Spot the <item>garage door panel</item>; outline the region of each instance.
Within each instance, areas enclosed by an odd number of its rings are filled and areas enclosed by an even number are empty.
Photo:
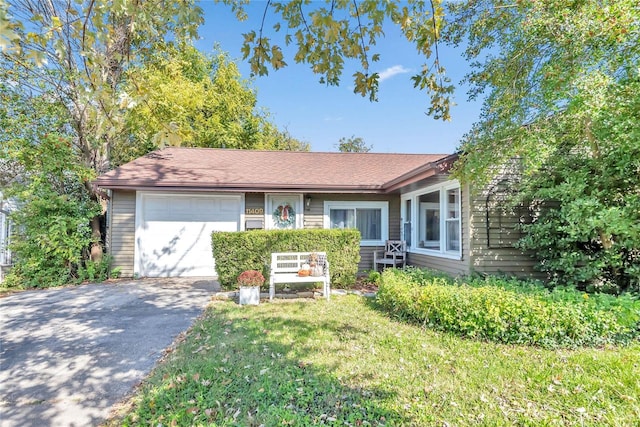
[[[139,268],[141,275],[151,277],[166,276],[170,277],[185,276],[208,276],[215,275],[215,264],[212,253],[211,242],[211,232],[216,231],[239,231],[241,199],[217,196],[148,196],[143,199],[141,215],[143,219],[137,241]]]

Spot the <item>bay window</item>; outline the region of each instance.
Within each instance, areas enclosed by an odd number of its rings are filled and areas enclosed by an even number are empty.
[[[402,195],[403,239],[408,242],[409,251],[431,255],[457,258],[461,257],[462,252],[461,241],[461,201],[459,184],[455,181],[433,186],[425,189]]]

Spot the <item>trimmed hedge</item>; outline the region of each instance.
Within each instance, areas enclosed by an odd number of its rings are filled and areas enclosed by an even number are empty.
[[[360,234],[357,230],[317,229],[301,229],[297,230],[256,230],[241,232],[213,232],[212,238],[213,255],[216,261],[216,269],[220,283],[225,288],[235,288],[237,276],[245,270],[257,270],[262,272],[268,281],[271,258],[271,252],[326,252],[330,266],[331,284],[349,287],[354,285],[360,259]]]
[[[640,337],[640,301],[630,296],[617,297],[586,294],[571,290],[550,291],[534,283],[496,277],[454,279],[442,274],[412,269],[406,271],[394,270],[385,270],[376,298],[380,306],[398,317],[423,324],[437,330],[452,332],[462,336],[505,343],[537,345],[543,347],[601,346],[607,344],[625,344]]]

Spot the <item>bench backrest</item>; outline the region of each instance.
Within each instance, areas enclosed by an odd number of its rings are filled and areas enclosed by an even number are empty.
[[[314,253],[318,255],[318,265],[326,265],[326,252],[288,252],[286,253],[272,253],[271,268],[271,273],[297,273],[301,268],[303,264],[309,264],[309,259],[311,254]]]

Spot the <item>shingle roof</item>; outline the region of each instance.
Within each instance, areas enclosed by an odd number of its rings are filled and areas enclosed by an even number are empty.
[[[445,154],[340,153],[283,151],[259,151],[224,149],[182,148],[170,147],[148,154],[98,177],[95,184],[103,188],[119,189],[162,188],[188,188],[192,189],[294,191],[298,190],[313,191],[364,191],[383,192],[387,183],[397,183],[398,179],[435,168],[438,162],[452,155]]]

